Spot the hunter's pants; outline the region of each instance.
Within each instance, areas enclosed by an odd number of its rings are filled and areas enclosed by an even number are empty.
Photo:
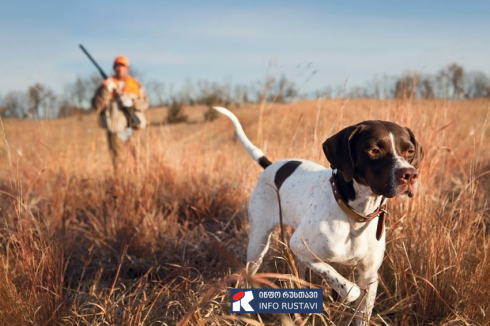
[[[127,150],[125,141],[119,137],[117,133],[112,132],[108,131],[107,133],[108,145],[113,165],[115,170],[117,170],[125,163],[126,159],[126,152]]]
[[[131,135],[126,135],[121,138],[121,133],[117,133],[108,131],[107,132],[108,145],[113,165],[115,171],[120,170],[127,161],[127,153],[129,149],[135,161],[137,160],[137,147],[140,147],[139,140],[140,130],[137,129],[132,131]]]

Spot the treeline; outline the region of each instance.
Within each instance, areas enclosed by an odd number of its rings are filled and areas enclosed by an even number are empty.
[[[79,77],[72,83],[68,84],[65,88],[62,94],[58,94],[46,85],[39,83],[29,86],[26,92],[16,91],[7,93],[4,97],[0,97],[0,115],[6,117],[31,119],[63,117],[90,113],[90,103],[96,89],[102,81],[101,77],[97,75],[92,75],[85,78]]]
[[[412,98],[417,99],[469,99],[490,97],[490,79],[484,72],[478,71],[474,71],[466,72],[463,66],[452,63],[444,67],[434,74],[423,74],[416,71],[407,71],[400,76],[384,76],[380,78],[375,78],[364,86],[356,86],[349,88],[342,86],[337,86],[334,90],[332,87],[328,87],[321,92],[317,92],[316,95],[328,98],[341,96],[351,98],[365,98],[386,99],[390,98],[403,99],[408,99]]]
[[[233,84],[230,80],[220,83],[205,81],[192,82],[188,79],[178,91],[172,86],[159,81],[146,81],[143,75],[134,69],[132,73],[144,85],[153,107],[191,105],[234,105],[239,106],[250,103],[271,102],[284,103],[299,99],[320,97],[327,98],[345,97],[350,98],[368,98],[385,99],[389,98],[406,99],[416,98],[421,99],[457,99],[490,97],[490,78],[484,73],[480,71],[467,72],[461,65],[453,63],[444,67],[434,74],[424,74],[414,71],[408,71],[400,76],[375,78],[364,86],[347,87],[345,84],[334,87],[329,86],[322,90],[307,94],[302,93],[297,85],[284,75],[279,77],[268,75],[264,81],[248,84]],[[32,85],[25,91],[17,91],[11,92],[0,98],[0,115],[5,117],[24,118],[54,118],[89,113],[91,99],[101,80],[100,75],[94,74],[87,77],[78,77],[74,82],[67,85],[61,94],[55,92],[46,85],[39,83]]]

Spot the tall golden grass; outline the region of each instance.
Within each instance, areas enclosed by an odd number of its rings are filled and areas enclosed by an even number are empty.
[[[231,123],[225,119],[202,124],[203,108],[186,108],[191,123],[165,126],[165,109],[151,110],[149,114],[153,125],[133,141],[134,149],[123,174],[113,177],[103,131],[96,128],[95,115],[51,121],[25,121],[3,120],[0,128],[0,322],[7,325],[92,324],[130,325],[279,324],[347,324],[353,309],[331,299],[328,286],[317,276],[311,276],[312,285],[325,288],[324,315],[231,315],[228,288],[242,286],[247,279],[266,286],[294,287],[299,285],[294,258],[277,236],[260,273],[250,279],[244,270],[245,250],[248,236],[247,201],[261,168],[250,159],[235,138]],[[421,188],[416,198],[390,201],[389,209],[386,256],[380,272],[380,283],[372,323],[379,325],[490,325],[490,213],[488,196],[490,191],[489,102],[484,100],[464,101],[324,100],[270,106],[264,111],[258,128],[259,108],[252,106],[235,110],[249,136],[274,160],[293,157],[305,158],[329,166],[320,149],[324,139],[345,126],[367,119],[390,120],[411,128],[425,149],[425,159],[421,168]]]

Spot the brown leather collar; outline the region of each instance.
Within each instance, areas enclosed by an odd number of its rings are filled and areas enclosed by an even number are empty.
[[[330,181],[332,187],[333,193],[337,203],[340,207],[346,214],[357,222],[363,223],[368,222],[375,218],[379,216],[376,234],[376,238],[379,242],[382,236],[384,231],[385,215],[387,215],[387,206],[386,201],[388,200],[384,197],[381,204],[376,211],[368,215],[365,215],[357,212],[347,205],[344,201],[337,186],[338,181],[337,172],[333,171]]]

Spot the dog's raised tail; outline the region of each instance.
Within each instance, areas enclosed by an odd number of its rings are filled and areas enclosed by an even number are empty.
[[[235,128],[236,135],[243,146],[248,153],[259,165],[265,169],[273,163],[266,157],[265,157],[264,153],[249,140],[244,131],[238,119],[232,112],[227,109],[223,107],[212,107],[220,113],[228,117],[232,122]]]

